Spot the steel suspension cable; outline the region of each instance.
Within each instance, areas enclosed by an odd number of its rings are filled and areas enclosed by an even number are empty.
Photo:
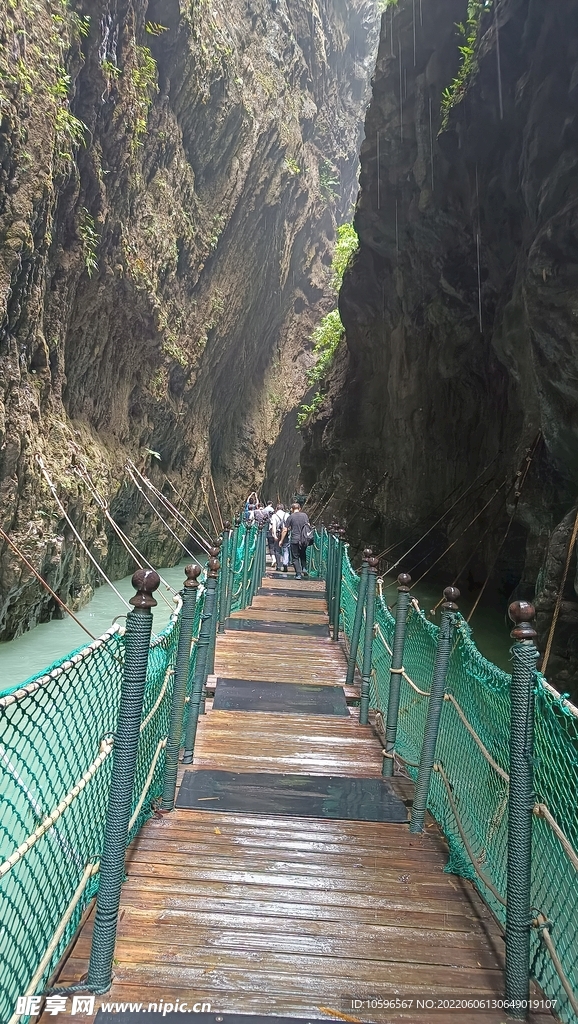
[[[90,551],[88,547],[74,525],[58,495],[55,487],[44,465],[42,458],[36,454],[36,460],[47,483],[55,501],[62,514],[76,538],[103,579],[111,588],[128,610],[131,611],[131,605],[124,599]]]
[[[518,488],[516,495],[516,507],[527,475],[529,467],[529,463],[532,459],[541,436],[540,430],[530,449],[527,450],[525,458],[527,464],[525,471],[519,470],[507,491],[505,497],[506,504],[512,491]],[[460,579],[463,573],[475,555],[487,535],[494,527],[502,514],[502,508],[499,508],[466,561],[462,566],[452,582],[452,586],[455,586]],[[430,611],[430,615],[434,614],[443,602],[443,596]],[[479,597],[470,613],[468,622],[479,602]],[[510,521],[507,531],[501,546],[503,546],[509,530]],[[484,590],[488,581],[488,577],[483,588]]]
[[[218,535],[219,531],[212,514],[208,500],[207,494],[202,479],[199,479],[199,481],[203,495],[206,507],[214,530],[216,535]]]
[[[140,472],[132,460],[128,460],[127,467],[135,473],[136,473],[144,484],[162,504],[167,511],[177,520],[178,525],[182,526],[207,553],[211,545],[203,540],[192,525],[172,503],[152,482]]]
[[[217,533],[222,531],[224,529],[224,525],[214,483],[212,472],[210,472],[210,481],[212,489],[215,504],[218,516],[220,523],[220,531],[217,531]]]
[[[204,525],[179,492],[166,474],[164,476],[165,480],[169,485],[177,497],[179,501],[186,509],[189,514],[196,522],[205,535],[206,540],[204,541],[211,547],[211,539]]]
[[[0,535],[7,543],[57,603],[77,624],[93,641],[97,639],[94,635],[77,617],[55,592],[41,575],[30,562],[12,539],[11,539],[0,526]]]
[[[572,555],[578,535],[578,511],[577,511],[570,541],[567,552],[565,564],[550,628],[546,647],[541,668],[541,672],[545,674],[551,651],[555,631],[560,611],[565,586],[569,570]]]
[[[542,436],[541,430],[539,430],[534,442],[530,449],[527,450],[525,458],[526,465],[523,471],[518,471],[516,476],[519,481],[515,491],[514,506],[508,522],[504,536],[498,548],[493,562],[489,570],[483,585],[471,610],[466,620],[470,622],[485,590],[497,563],[499,556],[509,534],[517,509],[520,497],[530,468],[539,443]]]
[[[165,520],[153,503],[141,487],[129,466],[127,466],[127,471],[131,477],[135,485],[150,506],[157,517],[185,552],[195,561],[196,557],[186,546]]]
[[[103,513],[117,535],[120,541],[139,569],[143,564],[158,572],[155,568],[144,556],[117,524],[110,513],[108,504],[99,492],[94,484],[86,466],[82,464],[81,468],[76,466],[75,471],[89,489],[95,499],[102,509]],[[159,574],[161,582],[174,596],[178,592]],[[172,605],[160,590],[159,595],[172,611]]]
[[[498,457],[497,454],[492,461],[480,472],[472,482],[460,495],[452,504],[416,542],[403,554],[393,566],[389,567],[388,571],[391,572],[431,533],[462,500],[470,492],[477,482],[491,467]],[[381,558],[395,548],[406,541],[407,537],[400,542],[397,542],[382,551],[377,557]],[[448,497],[456,491],[455,487]],[[481,489],[486,486],[489,481],[487,481]]]
[[[414,587],[421,582],[430,571],[434,568],[468,531],[471,527],[479,518],[483,513],[493,502],[502,489],[506,486],[507,480],[505,480],[495,491],[494,493],[482,507],[478,512],[468,523],[461,532],[445,549],[440,555],[412,585]],[[422,563],[417,563],[410,572],[414,572],[417,566]]]

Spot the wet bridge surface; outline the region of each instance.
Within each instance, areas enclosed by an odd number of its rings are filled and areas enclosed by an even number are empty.
[[[210,1003],[213,1012],[370,1021],[496,1023],[507,1020],[503,1009],[437,1008],[439,1000],[501,1000],[503,991],[503,938],[493,917],[469,882],[444,872],[448,848],[437,826],[429,817],[423,835],[410,835],[405,820],[414,787],[407,779],[381,780],[382,748],[373,728],[358,725],[357,688],[344,690],[346,663],[342,645],[330,641],[322,582],[295,582],[290,575],[267,578],[252,607],[231,616],[237,626],[218,637],[215,673],[216,695],[201,721],[193,765],[181,769],[177,809],[149,820],[129,850],[115,954],[113,987],[106,996],[96,998],[95,1013],[102,1003],[183,1004]],[[93,921],[88,912],[59,976],[59,984],[75,983],[86,973]],[[384,1006],[394,999],[413,1001],[404,1009]],[[532,1015],[532,1023],[552,1021],[550,1015]]]

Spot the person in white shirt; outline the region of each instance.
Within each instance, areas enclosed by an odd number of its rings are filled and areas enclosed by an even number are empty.
[[[283,543],[281,543],[281,538],[285,524],[289,516],[285,510],[283,505],[279,504],[271,517],[270,524],[271,532],[274,539],[274,553],[277,572],[287,572],[290,558],[290,548],[289,537],[286,537]]]

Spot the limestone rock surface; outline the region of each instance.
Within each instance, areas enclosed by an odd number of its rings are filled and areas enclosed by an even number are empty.
[[[374,3],[361,0],[162,0],[12,0],[0,9],[0,514],[2,526],[63,599],[75,606],[84,601],[99,578],[54,501],[35,456],[41,456],[65,508],[93,554],[116,577],[132,571],[134,563],[115,538],[87,481],[87,473],[118,523],[156,565],[177,560],[181,549],[124,472],[128,457],[174,499],[166,477],[195,511],[202,509],[212,474],[226,513],[236,508],[264,472],[267,450],[304,392],[311,328],[330,304],[329,269],[336,222],[347,219],[355,193],[361,125],[378,30]],[[0,638],[5,640],[55,613],[54,604],[3,541],[0,545]]]
[[[355,219],[361,247],[344,281],[339,302],[347,338],[328,385],[324,404],[307,430],[303,460],[308,484],[337,495],[332,511],[351,523],[353,542],[375,541],[380,549],[406,535],[415,540],[469,486],[468,495],[417,550],[431,561],[453,544],[438,566],[451,579],[470,557],[468,571],[480,585],[489,571],[503,602],[514,592],[527,597],[538,591],[540,642],[544,644],[564,561],[578,495],[578,74],[578,25],[573,0],[544,4],[514,0],[494,0],[481,16],[470,73],[460,78],[459,25],[467,21],[467,0],[402,0],[385,12],[362,153],[361,189]],[[576,655],[562,621],[553,672],[576,671]],[[562,618],[577,613],[565,605]]]

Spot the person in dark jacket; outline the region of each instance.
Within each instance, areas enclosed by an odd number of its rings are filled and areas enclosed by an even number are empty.
[[[296,579],[307,578],[306,563],[307,544],[303,536],[304,527],[310,525],[308,515],[301,510],[301,506],[296,503],[291,506],[291,514],[284,525],[281,537],[281,546],[286,536],[290,536],[290,542],[292,559],[292,563],[295,570]]]

